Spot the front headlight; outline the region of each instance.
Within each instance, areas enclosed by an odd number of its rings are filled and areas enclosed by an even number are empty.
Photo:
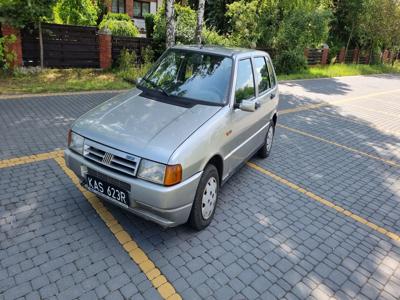
[[[137,176],[142,179],[150,181],[158,184],[162,184],[166,186],[170,186],[181,182],[182,178],[182,169],[181,165],[166,165],[152,161],[144,159],[142,159],[140,165]]]
[[[84,138],[81,136],[75,133],[70,130],[68,134],[68,148],[82,155],[83,155],[84,142]]]
[[[164,178],[166,165],[162,164],[152,161],[144,159],[142,159],[140,163],[140,167],[137,175],[138,177],[155,183],[162,184],[164,183]]]

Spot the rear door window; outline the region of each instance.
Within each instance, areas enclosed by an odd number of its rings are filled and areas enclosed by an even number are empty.
[[[256,82],[258,89],[258,93],[261,94],[271,88],[270,78],[268,69],[266,61],[264,57],[256,57],[254,60],[254,64],[256,76]]]
[[[269,59],[267,60],[269,75],[270,73],[271,85],[273,89],[276,85],[276,80],[272,65],[270,60]]]

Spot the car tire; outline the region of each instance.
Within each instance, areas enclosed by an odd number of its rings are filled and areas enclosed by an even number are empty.
[[[219,188],[219,181],[220,183],[219,175],[217,169],[213,164],[208,164],[204,170],[197,189],[194,201],[189,219],[190,226],[197,230],[201,230],[207,227],[211,222],[213,218],[218,200]]]
[[[265,139],[263,146],[258,150],[258,153],[257,153],[260,158],[265,158],[269,157],[272,148],[273,140],[275,132],[275,125],[273,121],[271,120],[270,124],[268,127],[267,133]]]

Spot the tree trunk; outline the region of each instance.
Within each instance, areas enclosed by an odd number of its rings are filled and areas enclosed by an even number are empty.
[[[166,48],[169,48],[175,45],[175,21],[174,4],[174,0],[166,0]]]
[[[202,42],[202,32],[204,16],[205,2],[205,0],[199,0],[198,5],[197,20],[197,24],[195,36],[195,40],[196,44],[200,46]]]
[[[40,20],[38,24],[39,34],[39,38],[40,54],[40,65],[43,70],[44,67],[44,57],[43,44],[43,40],[42,29],[41,22]]]

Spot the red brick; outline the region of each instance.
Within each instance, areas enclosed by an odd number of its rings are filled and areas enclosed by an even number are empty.
[[[133,15],[133,4],[134,0],[125,0],[125,6],[126,12],[132,19]]]
[[[107,69],[111,67],[112,63],[112,38],[111,34],[110,34],[99,32],[99,52],[100,68],[105,69]]]
[[[321,65],[326,65],[328,62],[329,48],[323,48],[322,53],[321,61]]]
[[[11,67],[13,68],[17,66],[22,66],[23,61],[22,58],[22,47],[20,30],[19,29],[6,24],[2,24],[1,28],[3,36],[10,35],[15,35],[17,39],[16,42],[13,43],[8,46],[9,51],[14,51],[17,57],[15,62]]]

